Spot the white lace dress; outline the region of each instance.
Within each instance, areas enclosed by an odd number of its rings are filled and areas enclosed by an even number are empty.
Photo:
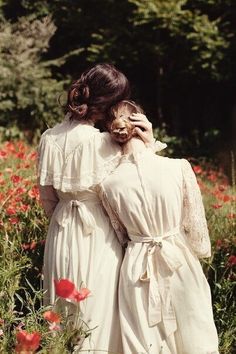
[[[122,352],[117,300],[119,272],[123,254],[121,245],[118,241],[109,219],[103,208],[99,198],[92,188],[116,167],[121,155],[120,147],[112,142],[108,133],[101,133],[92,126],[85,123],[71,122],[67,119],[62,123],[57,125],[53,128],[46,131],[42,136],[39,147],[39,154],[38,175],[41,199],[45,209],[51,218],[46,241],[44,260],[44,288],[46,292],[46,303],[54,303],[55,299],[54,279],[66,278],[74,282],[78,290],[82,284],[91,290],[91,296],[81,303],[82,318],[93,331],[91,337],[83,343],[83,351],[92,353],[96,350],[118,353]]]
[[[210,244],[207,226],[201,196],[195,176],[189,163],[183,159],[171,159],[155,155],[149,150],[134,155],[124,155],[119,167],[100,185],[100,196],[110,217],[121,243],[126,241],[126,233],[129,238],[125,256],[121,268],[119,288],[119,308],[124,354],[148,353],[157,354],[218,354],[218,339],[213,317],[210,290],[198,258],[210,256]]]

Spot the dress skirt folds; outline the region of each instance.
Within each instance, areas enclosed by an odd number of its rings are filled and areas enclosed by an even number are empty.
[[[97,350],[116,353],[122,353],[121,338],[118,311],[118,283],[120,267],[122,259],[122,248],[116,236],[109,219],[97,195],[94,191],[94,186],[105,178],[117,165],[121,154],[119,146],[112,143],[109,134],[100,132],[91,125],[75,122],[70,122],[67,118],[64,122],[45,132],[40,140],[39,152],[38,176],[42,202],[46,211],[51,218],[46,241],[44,260],[44,277],[45,303],[54,304],[56,298],[54,284],[54,280],[66,278],[75,283],[77,288],[86,287],[91,291],[91,295],[84,301],[80,303],[81,319],[92,329],[91,336],[84,341],[81,350],[85,353],[93,353]],[[72,304],[67,303],[70,309]]]
[[[218,339],[213,317],[210,290],[198,258],[210,256],[210,244],[204,210],[198,185],[194,174],[189,163],[182,159],[171,159],[155,155],[149,149],[141,153],[125,155],[117,169],[103,181],[100,187],[100,196],[111,220],[118,237],[122,242],[127,236],[127,246],[120,273],[119,294],[119,308],[123,346],[124,354],[144,353],[159,354],[218,354]]]

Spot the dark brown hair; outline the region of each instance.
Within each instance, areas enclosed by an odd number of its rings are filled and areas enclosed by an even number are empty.
[[[104,119],[110,108],[112,106],[121,100],[128,99],[130,95],[130,86],[128,80],[124,74],[118,70],[111,64],[104,63],[102,64],[98,64],[92,67],[83,73],[79,79],[72,84],[68,92],[67,103],[65,108],[66,112],[71,112],[71,119],[88,119],[97,114],[102,115]]]

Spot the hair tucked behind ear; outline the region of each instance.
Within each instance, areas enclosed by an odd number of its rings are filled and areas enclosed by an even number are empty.
[[[130,92],[129,82],[124,74],[116,69],[113,65],[107,64],[97,64],[90,69],[84,72],[78,80],[73,83],[68,92],[66,111],[71,113],[71,119],[88,119],[99,114],[100,117],[106,118],[106,115],[110,107],[121,100],[129,98]]]

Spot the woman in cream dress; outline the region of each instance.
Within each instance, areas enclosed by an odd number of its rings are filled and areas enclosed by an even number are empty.
[[[81,78],[73,84],[68,93],[67,114],[65,120],[43,134],[39,146],[38,178],[41,198],[45,211],[50,218],[50,223],[47,236],[44,259],[44,275],[45,303],[54,303],[56,298],[54,284],[54,280],[66,278],[73,282],[78,290],[83,285],[91,291],[91,296],[81,303],[81,314],[82,318],[92,330],[91,336],[83,342],[83,351],[92,353],[96,350],[118,353],[122,353],[117,301],[118,281],[120,266],[122,259],[122,249],[116,237],[108,217],[104,212],[103,208],[94,188],[100,182],[116,167],[121,156],[120,146],[112,141],[109,133],[102,133],[92,125],[98,120],[106,119],[106,111],[113,104],[121,99],[128,97],[129,91],[127,78],[112,66],[107,64],[99,64],[82,74]],[[137,131],[147,143],[153,139],[150,123],[146,121],[141,121],[139,117],[134,117]],[[145,131],[138,131],[141,126]]]
[[[119,307],[123,348],[125,354],[149,353],[156,354],[218,354],[218,340],[212,312],[211,296],[209,287],[198,258],[210,256],[211,250],[206,220],[200,192],[195,176],[189,163],[184,159],[173,159],[155,155],[150,149],[146,149],[141,140],[133,138],[124,147],[124,155],[117,169],[103,181],[100,187],[100,196],[111,220],[118,237],[123,245],[127,241],[127,246],[120,273],[119,292]],[[117,112],[122,116],[126,114],[121,110]]]

